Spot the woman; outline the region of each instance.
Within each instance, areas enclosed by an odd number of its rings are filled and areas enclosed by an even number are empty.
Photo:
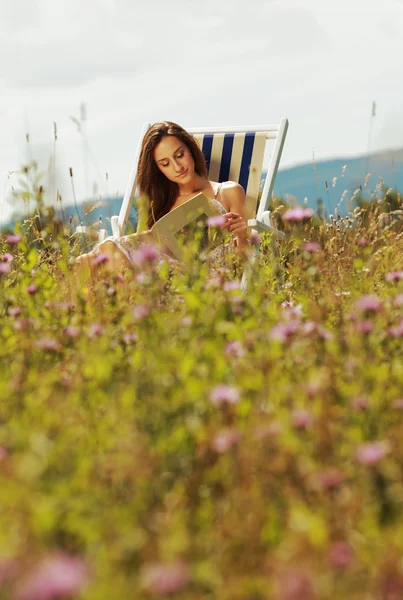
[[[249,243],[247,236],[247,225],[245,219],[245,193],[242,187],[237,183],[229,181],[221,184],[209,180],[204,156],[195,139],[180,126],[170,121],[156,123],[150,127],[143,139],[138,166],[136,183],[140,196],[146,196],[151,203],[147,221],[148,230],[160,218],[197,194],[201,192],[209,199],[215,202],[217,208],[225,217],[226,222],[224,226],[234,237],[234,241],[238,252],[242,252]],[[79,258],[79,262],[86,262],[91,266],[91,259],[101,252],[109,258],[108,269],[115,269],[130,265],[131,236],[126,236],[116,240],[109,238],[97,246],[94,251]]]

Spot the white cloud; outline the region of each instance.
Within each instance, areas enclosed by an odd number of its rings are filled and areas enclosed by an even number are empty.
[[[139,9],[137,5],[122,0],[112,3],[79,2],[74,0],[61,5],[43,0],[37,6],[35,26],[28,31],[11,28],[2,38],[0,45],[0,73],[9,87],[65,87],[81,85],[99,79],[131,77],[143,71],[163,67],[194,65],[196,69],[208,61],[210,65],[225,65],[229,62],[250,60],[265,53],[271,56],[279,56],[309,53],[325,43],[326,37],[310,11],[296,7],[290,20],[288,11],[255,0],[247,4],[234,2],[206,3],[205,14],[195,15],[194,5],[186,0],[176,0],[173,12],[172,3],[161,3],[157,12],[151,3]]]

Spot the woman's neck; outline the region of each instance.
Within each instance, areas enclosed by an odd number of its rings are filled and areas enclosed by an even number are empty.
[[[178,184],[178,197],[187,196],[199,191],[200,191],[206,187],[207,180],[203,179],[199,175],[195,174],[195,176],[192,181],[184,185]]]

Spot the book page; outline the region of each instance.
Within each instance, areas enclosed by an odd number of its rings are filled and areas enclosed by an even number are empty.
[[[196,253],[223,242],[224,240],[221,230],[209,228],[206,222],[208,218],[217,215],[217,211],[210,203],[204,194],[200,193],[186,202],[176,208],[156,222],[151,230],[157,239],[172,252],[176,258],[181,259],[183,255],[182,247],[187,246],[197,240]]]

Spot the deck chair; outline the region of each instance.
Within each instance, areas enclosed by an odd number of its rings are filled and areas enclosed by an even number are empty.
[[[206,160],[209,179],[219,182],[230,180],[238,182],[244,188],[246,196],[246,214],[248,226],[258,231],[271,233],[274,238],[281,238],[286,235],[272,227],[269,206],[288,128],[288,120],[283,117],[278,125],[238,127],[189,128],[186,130],[195,137],[201,148]],[[137,166],[143,138],[151,124],[145,123],[143,127],[119,215],[111,217],[112,234],[116,239],[124,235],[127,225],[132,202],[136,195],[136,184]],[[253,265],[259,253],[254,252],[245,269],[241,283],[242,290],[246,291],[252,275]],[[267,165],[263,164],[267,140],[273,140],[274,146]],[[267,168],[267,173],[260,200],[258,203],[262,172]],[[106,229],[99,232],[98,242],[103,241],[106,237]],[[75,232],[84,233],[87,228],[79,226]]]
[[[214,181],[221,182],[230,180],[238,182],[244,188],[246,196],[246,214],[249,226],[262,232],[270,232],[276,237],[284,237],[283,233],[273,228],[268,207],[273,191],[275,178],[277,173],[288,128],[288,119],[282,118],[279,124],[262,126],[238,127],[187,128],[188,132],[196,138],[205,156],[209,178]],[[136,178],[138,161],[143,137],[151,124],[145,123],[143,128],[119,215],[111,218],[112,231],[113,237],[117,238],[123,236],[127,225],[131,205],[136,193]],[[258,202],[265,150],[267,140],[274,140],[274,147],[267,166],[267,174],[259,204]]]

